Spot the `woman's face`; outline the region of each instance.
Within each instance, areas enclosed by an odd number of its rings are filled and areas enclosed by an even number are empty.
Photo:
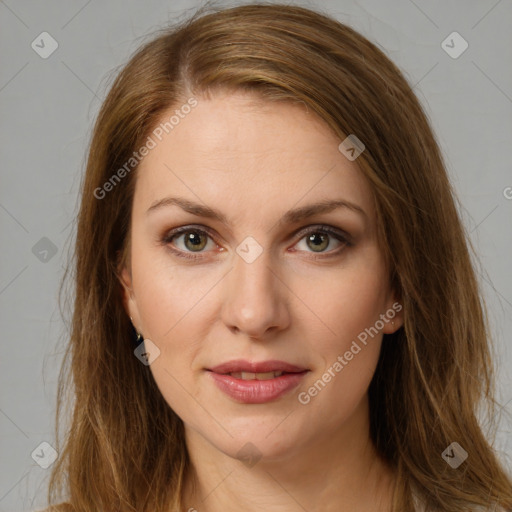
[[[159,140],[139,165],[132,212],[130,265],[122,270],[125,306],[135,325],[147,340],[145,349],[155,356],[154,345],[161,351],[149,367],[166,402],[182,418],[188,434],[235,458],[244,444],[264,457],[276,458],[314,446],[316,442],[358,432],[367,422],[367,390],[377,363],[383,333],[392,333],[401,326],[401,314],[389,287],[385,265],[376,240],[376,218],[368,185],[355,164],[338,149],[340,142],[314,114],[292,104],[256,102],[255,97],[240,93],[214,96],[211,100],[203,99]],[[332,202],[339,202],[338,207],[324,207]]]

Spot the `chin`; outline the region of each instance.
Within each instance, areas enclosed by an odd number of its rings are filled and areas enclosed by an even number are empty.
[[[295,450],[299,450],[308,437],[304,432],[300,433],[296,423],[292,423],[289,418],[285,420],[286,414],[267,415],[263,418],[234,418],[230,421],[224,421],[223,425],[230,434],[226,433],[223,429],[217,430],[217,436],[211,438],[212,430],[208,429],[203,435],[211,444],[231,458],[246,462],[246,459],[257,459],[263,461],[277,461],[289,457]],[[290,430],[292,426],[294,430]]]

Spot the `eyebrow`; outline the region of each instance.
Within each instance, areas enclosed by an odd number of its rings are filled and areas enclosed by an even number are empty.
[[[348,209],[357,213],[367,219],[367,214],[361,207],[348,201],[339,199],[340,200],[326,200],[313,204],[290,210],[285,213],[278,224],[293,224],[318,214],[328,213],[340,208]],[[184,198],[176,197],[167,197],[156,201],[147,209],[146,214],[149,214],[162,208],[174,205],[178,206],[185,211],[194,215],[217,220],[227,225],[227,218],[222,212],[202,204],[196,203]]]

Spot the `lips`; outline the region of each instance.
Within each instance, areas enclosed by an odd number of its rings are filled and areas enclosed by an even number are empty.
[[[272,360],[260,362],[251,362],[244,360],[234,360],[209,368],[209,370],[215,373],[221,374],[225,374],[238,372],[257,373],[277,372],[288,373],[298,373],[308,370],[305,368],[301,367],[285,362],[276,360]]]
[[[282,376],[283,375],[283,371],[274,371],[270,372],[262,372],[258,373],[248,372],[231,372],[227,374],[235,378],[243,380],[267,380]]]
[[[260,362],[251,362],[243,360],[235,360],[215,366],[207,370],[209,374],[219,389],[235,401],[247,404],[259,404],[275,400],[298,386],[304,375],[310,370],[285,362],[276,360]]]

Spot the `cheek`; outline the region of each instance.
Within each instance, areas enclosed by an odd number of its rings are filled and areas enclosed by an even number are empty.
[[[132,272],[138,311],[141,319],[144,337],[151,340],[160,350],[160,355],[150,364],[150,369],[160,390],[169,404],[176,410],[181,410],[190,400],[190,394],[195,395],[195,383],[191,377],[191,366],[201,349],[201,342],[205,339],[209,323],[205,321],[207,314],[209,291],[216,282],[211,271],[201,271],[198,266],[187,271],[182,267],[178,269],[165,254],[165,251],[141,250],[132,260]]]
[[[173,342],[176,338],[175,333],[181,329],[183,324],[190,324],[194,317],[198,317],[205,298],[218,278],[217,274],[210,269],[202,269],[198,266],[189,268],[175,264],[163,249],[143,251],[133,259],[132,268],[138,309],[148,336],[165,344]]]
[[[314,350],[317,355],[317,365],[309,380],[299,391],[304,393],[300,402],[309,416],[321,418],[327,428],[336,428],[350,417],[364,398],[378,362],[383,334],[375,326],[383,312],[382,282],[374,276],[370,276],[366,273],[352,276],[334,285],[324,295],[318,294],[316,307],[323,324],[328,326],[324,336],[317,336],[314,340]]]
[[[346,351],[353,340],[366,330],[374,327],[381,314],[385,313],[387,294],[387,285],[384,268],[378,252],[374,246],[365,251],[361,251],[348,263],[331,272],[317,273],[315,280],[297,281],[294,287],[300,297],[305,297],[304,302],[309,309],[315,313],[315,322],[322,326],[324,335],[319,337],[317,342],[318,350],[332,357],[333,353],[339,354]],[[305,318],[301,322],[306,327]],[[309,313],[307,317],[312,318]]]
[[[320,324],[324,326],[322,336],[308,336],[317,356],[317,363],[315,371],[302,389],[304,401],[308,401],[307,409],[313,416],[317,414],[333,425],[337,425],[348,417],[362,400],[373,377],[380,353],[382,334],[376,327],[376,323],[385,311],[387,284],[385,278],[385,271],[377,249],[373,247],[359,253],[353,264],[344,267],[317,281],[314,289],[308,288],[308,306],[317,313]],[[307,332],[308,326],[304,321],[303,328]],[[306,294],[306,287],[301,292]],[[323,418],[327,414],[330,418]]]
[[[334,359],[327,364],[326,368],[318,372],[302,390],[298,397],[302,413],[322,424],[322,428],[327,432],[337,432],[341,425],[348,425],[351,418],[359,416],[356,411],[364,415],[365,408],[364,403],[369,385],[373,377],[378,360],[380,348],[380,337],[375,337],[371,345],[364,347],[349,361],[345,359],[343,363]]]
[[[172,272],[167,271],[159,272],[154,266],[152,276],[147,276],[137,298],[138,306],[146,331],[144,335],[157,345],[160,351],[159,357],[154,360],[149,368],[157,386],[168,405],[185,421],[191,423],[203,413],[200,408],[196,410],[195,403],[190,398],[199,394],[200,390],[192,375],[193,363],[201,349],[201,341],[203,337],[201,324],[197,320],[201,313],[202,304],[196,288],[194,294],[186,291],[194,289],[193,285],[185,291],[182,285],[187,284],[185,280],[172,277]]]

